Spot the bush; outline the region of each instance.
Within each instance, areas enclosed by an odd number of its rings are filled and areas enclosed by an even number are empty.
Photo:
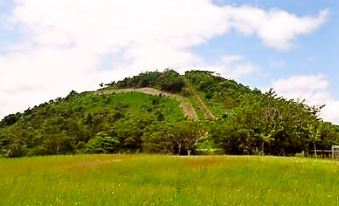
[[[25,147],[18,143],[14,143],[10,145],[5,155],[3,156],[8,157],[21,157],[26,155],[26,151]]]
[[[118,151],[120,145],[120,141],[119,140],[117,137],[112,137],[105,133],[99,133],[85,145],[84,152],[87,153],[113,153]]]

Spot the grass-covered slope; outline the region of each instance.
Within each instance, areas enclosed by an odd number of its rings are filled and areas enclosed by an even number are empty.
[[[178,101],[186,119],[195,121],[199,119],[199,118],[196,113],[195,109],[192,105],[188,98],[186,98],[180,95],[164,91],[153,88],[148,87],[145,87],[141,88],[128,88],[122,89],[106,88],[98,90],[96,93],[101,95],[105,95],[115,93],[126,93],[130,92],[137,93],[141,93],[162,97],[168,97],[174,100]]]
[[[83,155],[79,156],[66,156],[38,157],[14,159],[0,159],[0,205],[106,205],[183,205],[187,206],[226,205],[249,205],[253,206],[290,205],[299,205],[334,206],[338,205],[339,192],[339,165],[332,161],[309,159],[293,158],[233,156],[187,157],[132,155]]]
[[[235,108],[239,106],[247,94],[259,95],[262,93],[258,90],[252,90],[245,86],[234,81],[217,76],[212,72],[204,71],[188,71],[183,76],[173,70],[166,70],[163,72],[147,72],[131,77],[126,78],[120,81],[109,83],[107,88],[115,89],[138,88],[150,87],[169,92],[180,94],[188,98],[191,102],[199,116],[200,119],[204,119],[215,120],[215,118],[222,118],[223,115],[230,113]]]
[[[261,93],[258,91],[253,91],[246,87],[232,80],[229,80],[221,77],[215,76],[213,72],[201,71],[188,71],[183,76],[173,70],[166,70],[163,72],[147,72],[131,77],[126,78],[120,81],[114,82],[107,84],[108,88],[114,89],[139,88],[150,87],[169,92],[180,94],[188,98],[194,107],[200,119],[205,119],[214,120],[230,112],[241,103],[244,98],[244,95],[250,94]]]
[[[207,106],[212,113],[218,118],[222,118],[223,115],[231,113],[233,109],[239,106],[244,100],[246,95],[252,94],[253,95],[259,95],[262,93],[256,90],[252,90],[245,86],[236,82],[237,81],[227,79],[214,75],[214,73],[205,71],[189,71],[184,74],[186,81],[189,85]]]

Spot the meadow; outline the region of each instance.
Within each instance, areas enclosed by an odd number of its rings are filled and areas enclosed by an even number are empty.
[[[140,205],[262,205],[321,205],[332,206],[339,205],[339,163],[334,161],[312,159],[251,156],[202,156],[188,157],[153,155],[76,155],[74,156],[52,156],[9,159],[0,159],[0,205]]]

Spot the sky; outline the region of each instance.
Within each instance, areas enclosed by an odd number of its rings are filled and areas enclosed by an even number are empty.
[[[336,55],[339,51],[339,1],[331,0],[160,0],[71,0],[0,0],[0,118],[11,113],[21,112],[28,108],[57,97],[64,97],[72,90],[81,91],[97,89],[101,82],[107,83],[150,70],[161,70],[172,68],[180,72],[193,69],[197,69],[214,71],[229,79],[233,79],[251,87],[266,90],[273,88],[278,94],[287,98],[304,99],[311,105],[326,105],[320,115],[324,120],[339,124],[339,91],[337,85],[339,81],[339,59]]]

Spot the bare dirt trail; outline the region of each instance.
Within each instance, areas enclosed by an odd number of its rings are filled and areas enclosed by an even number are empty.
[[[187,84],[191,94],[192,94],[196,102],[196,103],[203,113],[206,119],[211,120],[216,120],[216,118],[206,105],[201,98],[195,91],[187,81],[186,80],[186,84]]]
[[[206,119],[212,120],[216,120],[216,118],[213,114],[209,109],[207,106],[202,100],[199,95],[194,92],[193,91],[193,95],[198,105],[203,112]]]
[[[135,92],[153,95],[156,96],[165,96],[175,100],[179,102],[181,108],[184,113],[185,117],[187,117],[187,119],[194,120],[194,121],[199,120],[198,116],[195,111],[194,107],[192,105],[189,101],[189,100],[184,97],[179,95],[166,92],[152,88],[146,87],[144,88],[140,88],[120,89],[107,89],[95,92],[100,95],[101,95],[117,93],[124,93]]]

